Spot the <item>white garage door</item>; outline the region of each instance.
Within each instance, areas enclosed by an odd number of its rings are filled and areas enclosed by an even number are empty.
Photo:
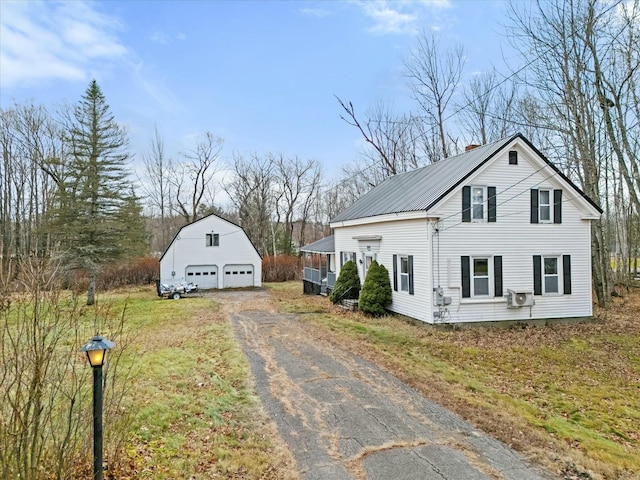
[[[186,281],[196,283],[200,289],[209,289],[218,288],[218,267],[214,265],[199,265],[195,266],[186,266]]]
[[[254,285],[254,270],[252,265],[226,265],[224,268],[224,275],[223,284],[224,288],[250,287]]]

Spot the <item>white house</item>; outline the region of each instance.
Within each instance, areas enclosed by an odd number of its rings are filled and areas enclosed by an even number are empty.
[[[591,254],[591,221],[599,219],[603,211],[520,134],[490,144],[470,149],[464,153],[416,170],[391,177],[370,191],[331,221],[339,267],[348,259],[356,258],[362,281],[373,258],[386,266],[392,278],[393,300],[388,309],[429,323],[452,322],[478,322],[592,316]]]
[[[213,214],[182,227],[178,232],[160,259],[160,279],[162,283],[173,284],[184,281],[197,283],[200,288],[206,289],[261,286],[262,265],[261,257],[243,229],[239,226]]]

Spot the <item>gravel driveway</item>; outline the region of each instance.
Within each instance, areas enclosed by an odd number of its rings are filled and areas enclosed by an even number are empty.
[[[373,364],[335,345],[314,336],[295,315],[278,313],[269,308],[265,291],[221,292],[213,295],[232,320],[235,333],[250,363],[258,395],[296,460],[301,478],[306,480],[353,479],[387,480],[391,479],[458,480],[493,479],[550,479],[555,477],[528,463],[517,453],[498,441],[484,435],[459,417],[425,398]],[[259,305],[262,300],[266,309],[244,310],[249,306]]]

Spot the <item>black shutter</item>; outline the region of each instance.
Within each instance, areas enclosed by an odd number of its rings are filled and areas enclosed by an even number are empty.
[[[534,283],[534,295],[542,295],[542,257],[539,255],[533,255]]]
[[[554,223],[558,224],[562,223],[562,190],[553,190],[554,204]]]
[[[397,255],[393,254],[393,287],[394,291],[398,291],[397,271]]]
[[[411,256],[408,256],[408,267],[409,293],[410,295],[414,295],[414,285],[413,264],[413,256],[409,255]]]
[[[340,255],[340,267],[342,268],[344,263],[343,259],[344,259],[343,253],[341,250]]]
[[[570,255],[563,255],[563,294],[572,294],[571,281],[571,259]]]
[[[471,222],[471,186],[464,186],[462,192],[462,222]]]
[[[503,297],[503,288],[502,265],[502,256],[494,256],[494,297]]]
[[[491,185],[488,189],[488,222],[496,222],[496,187],[491,187]]]
[[[462,298],[471,298],[470,277],[470,256],[462,256],[461,259],[462,288]]]
[[[538,189],[531,189],[531,211],[530,215],[531,215],[530,223],[539,223],[538,218],[538,200],[539,202],[538,193]]]

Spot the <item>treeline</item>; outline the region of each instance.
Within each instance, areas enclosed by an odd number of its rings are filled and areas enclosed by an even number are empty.
[[[95,174],[82,178],[91,155],[74,132],[80,132],[89,91],[77,106],[53,113],[38,105],[23,103],[1,112],[0,145],[0,270],[4,278],[15,277],[15,259],[69,253],[75,267],[91,271],[109,260],[133,254],[162,252],[181,226],[213,212],[242,226],[263,256],[297,254],[299,247],[329,233],[328,220],[388,176],[414,169],[462,152],[467,144],[485,144],[520,131],[604,210],[602,221],[593,222],[593,278],[599,304],[607,304],[615,283],[629,283],[630,273],[637,272],[640,253],[640,0],[613,3],[603,0],[556,0],[548,2],[512,2],[504,35],[520,55],[513,66],[472,75],[467,70],[467,55],[462,45],[446,46],[435,32],[420,33],[412,50],[402,53],[414,109],[397,113],[391,106],[378,103],[361,113],[349,100],[337,98],[336,113],[365,140],[360,155],[342,169],[338,179],[325,178],[320,161],[281,153],[223,153],[224,140],[206,131],[179,156],[168,155],[162,134],[156,129],[141,157],[141,168],[112,180],[119,185],[99,190]],[[125,135],[112,118],[104,122],[104,145],[114,140],[118,147],[107,155],[124,174],[129,157]],[[107,198],[94,217],[95,200]],[[89,234],[79,226],[97,225]],[[82,193],[71,187],[87,184]],[[100,246],[97,251],[90,251],[95,240]],[[71,228],[60,228],[68,221]]]

